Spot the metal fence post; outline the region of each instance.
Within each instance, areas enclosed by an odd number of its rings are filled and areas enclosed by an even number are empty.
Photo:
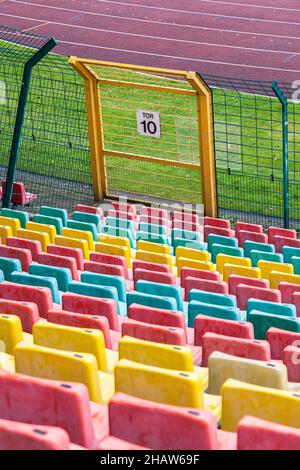
[[[3,199],[2,208],[9,208],[11,200],[14,180],[15,176],[17,160],[20,146],[27,101],[28,97],[33,67],[45,57],[56,45],[54,38],[52,38],[33,54],[31,58],[25,63],[24,68],[20,93],[13,136],[6,179],[6,187]]]
[[[273,81],[272,84],[272,88],[274,92],[280,101],[282,108],[282,139],[283,163],[283,167],[284,199],[284,227],[289,228],[290,221],[289,216],[289,180],[288,157],[288,101],[284,94],[280,88],[277,82]]]

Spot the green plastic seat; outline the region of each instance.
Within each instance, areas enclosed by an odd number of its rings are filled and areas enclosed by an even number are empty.
[[[228,294],[222,294],[192,289],[189,293],[189,301],[195,300],[196,301],[209,304],[224,306],[235,307],[237,306],[236,301],[236,297],[232,295]]]
[[[118,299],[123,302],[127,301],[126,300],[126,283],[124,278],[118,276],[101,274],[86,271],[81,274],[81,281],[85,283],[98,285],[103,286],[110,286],[115,287],[118,293]]]
[[[53,302],[59,304],[60,302],[60,297],[59,293],[58,286],[56,279],[52,277],[39,276],[25,273],[15,272],[11,274],[11,282],[16,282],[14,283],[21,284],[30,286],[41,287],[46,287],[50,289],[53,298]]]
[[[181,238],[181,239],[197,241],[201,242],[201,237],[199,232],[187,230],[177,229],[179,228],[173,228],[171,231],[172,244],[176,238]]]
[[[167,236],[163,234],[153,233],[147,232],[143,232],[139,231],[138,233],[137,231],[137,241],[141,240],[153,243],[157,243],[167,245],[169,245],[169,240]]]
[[[77,230],[88,231],[92,233],[93,239],[95,242],[98,241],[98,233],[95,224],[78,221],[69,219],[67,222],[67,228],[73,229]]]
[[[135,240],[132,235],[132,233],[130,229],[126,229],[109,226],[107,226],[107,225],[103,227],[103,232],[109,235],[125,238],[128,238],[130,243],[131,248],[135,248],[136,245]]]
[[[165,309],[170,310],[176,310],[177,306],[176,298],[172,297],[172,298],[153,295],[135,291],[131,291],[126,294],[127,306],[128,307],[134,303],[155,308]]]
[[[266,313],[256,310],[252,310],[249,315],[248,321],[252,323],[254,327],[254,334],[256,339],[266,339],[267,330],[272,327],[284,330],[300,333],[300,319],[296,317],[287,317]]]
[[[74,211],[73,216],[73,220],[76,220],[82,222],[94,224],[96,227],[97,232],[100,233],[101,231],[101,218],[100,216],[96,214],[86,213],[87,212]]]
[[[218,254],[223,254],[231,256],[242,257],[244,256],[244,251],[242,248],[230,246],[223,245],[213,244],[210,250],[212,258],[212,262],[215,263]]]
[[[212,251],[211,250],[212,245],[216,244],[218,245],[222,245],[234,247],[238,247],[238,242],[237,238],[229,237],[222,236],[214,234],[209,234],[208,237],[207,247],[208,251]]]
[[[281,263],[283,262],[283,255],[278,253],[272,253],[261,251],[256,250],[252,250],[250,253],[250,258],[252,262],[252,267],[257,267],[258,262],[259,260],[263,260]]]
[[[148,294],[161,296],[173,298],[176,300],[176,309],[182,311],[183,311],[183,307],[182,290],[180,286],[175,285],[171,285],[153,282],[141,280],[138,280],[136,284],[136,291]]]
[[[295,317],[297,314],[295,305],[291,304],[273,302],[260,300],[261,299],[250,298],[247,302],[247,317],[252,310],[261,311],[265,313],[268,313],[280,316]]]
[[[292,261],[292,257],[300,257],[300,248],[296,248],[287,246],[285,246],[282,248],[282,252],[285,264],[286,263],[291,263]]]
[[[106,220],[106,225],[116,228],[123,229],[130,229],[133,235],[135,233],[135,229],[134,222],[131,220],[119,218],[109,217],[107,217]]]
[[[41,214],[37,214],[33,216],[33,222],[34,222],[42,224],[51,225],[55,227],[58,235],[60,235],[63,228],[62,219],[58,217],[54,217],[42,215]]]
[[[66,210],[64,209],[47,206],[41,206],[40,210],[40,214],[53,217],[57,217],[61,219],[64,227],[65,226],[66,226],[68,218],[68,215]]]
[[[262,251],[271,253],[275,253],[275,246],[272,244],[267,244],[246,240],[244,243],[244,256],[246,257],[250,257],[250,254],[252,250]]]
[[[168,229],[166,226],[160,225],[143,222],[139,224],[138,232],[143,232],[163,235],[167,236],[168,234]]]
[[[205,243],[201,241],[189,240],[181,238],[174,238],[172,242],[172,243],[174,250],[174,254],[176,254],[176,249],[179,247],[184,247],[194,249],[196,249],[200,251],[206,250],[206,243]]]
[[[46,277],[51,277],[56,279],[58,286],[59,291],[67,292],[68,290],[69,284],[72,280],[71,270],[67,268],[57,267],[33,263],[29,267],[29,274]]]
[[[194,322],[195,318],[200,314],[222,319],[233,320],[239,321],[242,320],[241,313],[239,309],[235,307],[222,306],[218,305],[210,305],[206,303],[193,300],[188,303],[188,327],[194,327]]]
[[[26,225],[29,220],[29,214],[26,212],[15,210],[6,208],[2,208],[0,212],[1,216],[13,218],[15,218],[19,220],[22,228],[26,228]]]
[[[296,256],[293,256],[291,259],[291,263],[293,264],[294,268],[294,274],[295,274],[299,275],[300,273],[300,257]]]
[[[3,274],[5,280],[7,281],[11,281],[11,276],[13,272],[22,272],[22,268],[21,263],[19,259],[8,258],[0,257],[0,269]]]

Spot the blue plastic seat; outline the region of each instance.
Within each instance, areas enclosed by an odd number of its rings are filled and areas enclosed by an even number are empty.
[[[250,254],[252,250],[262,251],[271,253],[275,253],[275,246],[272,244],[268,244],[246,240],[244,243],[244,256],[246,257],[250,257]]]
[[[48,287],[52,293],[53,302],[59,304],[60,302],[60,296],[57,282],[55,278],[51,277],[47,277],[34,275],[22,272],[15,272],[11,274],[11,282],[16,282],[14,283],[21,284],[30,286],[41,287]]]
[[[40,214],[53,217],[57,217],[61,219],[64,227],[65,226],[66,226],[68,218],[67,210],[58,208],[47,206],[41,206],[40,209]]]
[[[243,320],[241,317],[241,313],[239,309],[234,307],[223,306],[217,305],[210,305],[206,303],[192,300],[188,305],[188,327],[194,327],[194,321],[196,316],[200,315],[200,314],[222,319],[234,320],[238,321]]]
[[[189,301],[195,300],[196,301],[209,304],[224,306],[235,307],[237,306],[236,301],[236,297],[232,295],[228,294],[222,294],[192,289],[189,293]]]
[[[253,310],[260,311],[280,316],[295,317],[297,314],[295,305],[291,304],[273,302],[260,300],[261,299],[250,298],[247,302],[247,315],[249,318],[249,313]]]
[[[115,287],[118,293],[118,300],[125,302],[126,300],[126,283],[124,278],[118,276],[101,274],[86,271],[81,274],[81,281],[85,283],[98,285],[101,286],[108,286]]]
[[[33,217],[33,222],[49,225],[55,226],[58,235],[59,234],[60,235],[63,228],[62,218],[56,217],[48,216],[40,214],[35,214]]]
[[[71,270],[67,268],[57,267],[46,265],[32,263],[29,267],[29,274],[46,277],[51,277],[56,279],[58,286],[59,291],[67,292],[68,290],[69,284],[72,280]]]
[[[170,310],[176,310],[177,306],[176,298],[165,297],[154,295],[144,293],[135,291],[131,291],[126,294],[127,302],[127,307],[134,303],[155,308],[165,309]]]
[[[136,282],[136,291],[148,294],[159,296],[174,298],[176,301],[176,309],[182,311],[183,311],[183,307],[182,290],[180,286],[175,285],[171,285],[153,282],[141,280]]]

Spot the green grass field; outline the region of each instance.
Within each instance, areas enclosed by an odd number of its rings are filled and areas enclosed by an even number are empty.
[[[254,95],[213,88],[218,199],[219,207],[231,211],[242,211],[274,217],[281,217],[283,212],[281,110],[279,102],[274,98],[261,95]],[[85,183],[91,183],[91,169],[89,157],[88,136],[83,81],[67,64],[67,58],[52,55],[34,72],[24,128],[18,168],[32,173],[57,177]],[[193,163],[198,163],[199,157],[195,98],[189,96],[141,90],[131,90],[110,85],[102,85],[101,91],[105,145],[106,149],[144,155]],[[106,161],[108,187],[109,191],[121,190],[173,200],[191,202],[201,202],[199,171],[110,156]],[[21,62],[8,60],[5,44],[0,44],[0,80],[5,83],[7,101],[0,100],[0,166],[7,166],[22,71]],[[298,178],[300,167],[300,105],[291,102],[289,116],[290,202],[292,219],[299,219],[300,197]],[[160,139],[139,136],[136,127],[136,108],[161,111],[162,134]],[[190,86],[176,81],[139,74],[139,81],[183,87]],[[115,77],[109,68],[100,72],[104,76]],[[122,79],[133,80],[132,74],[122,72]]]

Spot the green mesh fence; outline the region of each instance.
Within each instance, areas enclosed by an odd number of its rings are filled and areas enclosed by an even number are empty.
[[[282,133],[282,111],[281,104],[272,89],[272,84],[268,82],[259,82],[210,76],[204,76],[211,88],[213,95],[218,203],[219,216],[229,218],[233,221],[240,219],[254,223],[261,223],[266,226],[270,225],[283,226],[284,222],[283,154]],[[299,183],[300,117],[300,102],[293,100],[293,90],[291,85],[279,84],[281,90],[288,99],[289,145],[289,183],[290,205],[290,226],[298,229],[300,216]]]
[[[37,199],[25,209],[35,212],[44,204],[62,207],[72,210],[76,203],[93,203],[93,194],[84,89],[81,79],[69,66],[66,58],[50,54],[33,69],[31,84],[22,136],[15,181],[23,182],[26,190],[37,195]],[[0,155],[0,178],[5,180],[24,65],[36,49],[40,48],[45,39],[0,26],[0,85],[0,134],[1,138]]]

